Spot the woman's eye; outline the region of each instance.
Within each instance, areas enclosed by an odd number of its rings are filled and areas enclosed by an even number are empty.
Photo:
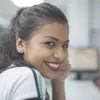
[[[52,47],[56,45],[54,42],[46,42],[45,44],[49,45],[47,46],[52,46]]]
[[[64,44],[63,47],[64,48],[68,48],[68,44]]]

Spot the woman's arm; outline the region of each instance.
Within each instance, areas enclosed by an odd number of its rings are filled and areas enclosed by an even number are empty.
[[[65,91],[64,85],[64,81],[54,80],[52,80],[52,96],[53,96],[52,100],[66,100]]]
[[[71,68],[70,64],[66,64],[68,65],[64,66],[60,73],[61,74],[57,79],[51,80],[52,90],[52,100],[66,100],[65,87],[64,89],[65,84],[65,80],[69,73]]]

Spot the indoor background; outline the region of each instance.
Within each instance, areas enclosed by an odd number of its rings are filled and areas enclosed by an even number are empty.
[[[96,77],[100,77],[100,71],[99,73],[100,66],[99,62],[100,62],[100,21],[100,0],[44,0],[44,2],[48,2],[55,5],[61,9],[68,19],[70,28],[69,35],[70,40],[69,51],[69,58],[71,65],[72,63],[72,68],[71,72],[69,76],[65,81],[65,87],[67,100],[100,100],[100,91],[94,83],[93,81]],[[0,35],[2,35],[6,33],[8,31],[5,31],[8,27],[11,20],[11,19],[14,15],[18,9],[18,7],[11,1],[13,0],[0,0]],[[48,79],[47,81],[48,91],[49,91],[51,95],[51,88],[50,82]],[[34,0],[33,0],[34,2],[36,1]],[[14,0],[17,1],[19,0]]]

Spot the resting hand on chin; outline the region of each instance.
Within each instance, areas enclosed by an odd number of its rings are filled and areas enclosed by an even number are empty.
[[[71,69],[71,65],[68,63],[69,64],[61,65],[59,68],[59,73],[60,73],[58,77],[55,79],[53,80],[63,81],[67,78],[69,73]]]

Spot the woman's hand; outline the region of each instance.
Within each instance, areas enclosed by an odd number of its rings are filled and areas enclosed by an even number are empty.
[[[71,64],[70,66],[69,62],[66,64],[61,64],[58,70],[60,71],[60,75],[55,79],[54,80],[60,81],[64,81],[67,77],[71,69]]]

